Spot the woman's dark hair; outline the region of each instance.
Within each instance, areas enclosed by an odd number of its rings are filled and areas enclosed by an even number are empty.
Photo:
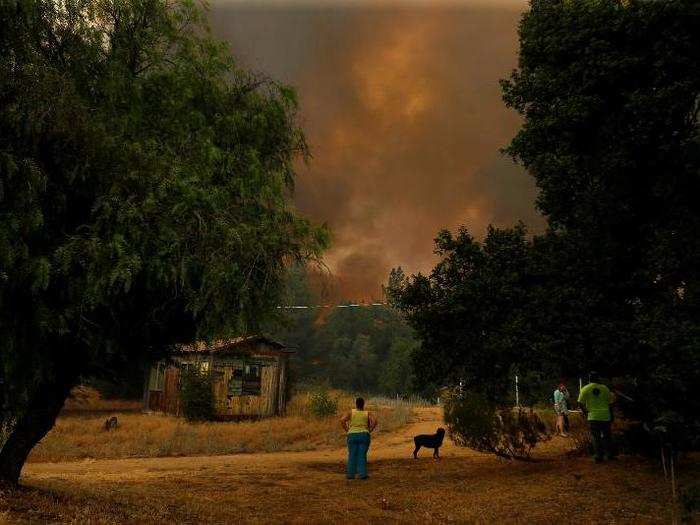
[[[362,397],[358,397],[356,400],[356,405],[357,409],[362,410],[364,409],[365,400]]]

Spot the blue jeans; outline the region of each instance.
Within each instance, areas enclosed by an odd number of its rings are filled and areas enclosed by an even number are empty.
[[[360,479],[367,477],[367,454],[370,444],[370,434],[366,432],[361,432],[357,433],[352,433],[347,435],[348,454],[347,475],[347,479],[354,479],[356,472]]]

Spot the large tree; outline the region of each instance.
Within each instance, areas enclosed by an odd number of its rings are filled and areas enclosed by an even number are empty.
[[[519,66],[503,84],[504,101],[523,115],[523,125],[507,150],[535,178],[539,191],[537,206],[548,219],[548,231],[528,241],[516,230],[490,231],[482,244],[462,232],[455,238],[443,232],[436,242],[442,260],[429,277],[394,278],[394,300],[407,314],[423,340],[416,367],[427,383],[460,375],[471,379],[497,402],[505,399],[496,384],[512,366],[529,372],[548,371],[553,375],[587,372],[593,368],[610,377],[627,377],[631,389],[626,411],[653,426],[677,425],[697,437],[700,406],[691,389],[700,382],[700,130],[700,8],[696,1],[533,0],[520,25]],[[426,362],[439,369],[420,371]]]
[[[648,1],[571,1],[535,0],[521,22],[519,67],[503,85],[505,102],[524,116],[523,125],[507,150],[534,176],[539,190],[537,203],[555,233],[564,233],[586,253],[607,285],[617,284],[620,295],[636,295],[642,300],[698,282],[700,242],[696,234],[700,226],[700,146],[698,132],[698,113],[700,106],[700,8],[694,0]]]
[[[636,405],[630,407],[639,417],[673,420],[689,428],[697,424],[699,405],[692,399],[691,386],[700,382],[700,130],[700,4],[692,0],[649,1],[633,0],[564,1],[534,0],[521,22],[519,67],[503,85],[505,102],[522,114],[525,122],[507,150],[535,177],[539,190],[537,205],[549,220],[550,236],[566,264],[551,264],[559,285],[574,281],[588,297],[598,295],[598,307],[580,312],[599,326],[610,326],[608,338],[592,341],[587,363],[612,374],[630,376],[637,386]]]
[[[303,136],[295,121],[296,100],[292,89],[252,76],[236,67],[226,46],[209,37],[204,14],[192,1],[141,0],[3,0],[0,7],[0,323],[0,481],[16,483],[28,453],[53,425],[66,397],[81,376],[107,369],[118,361],[131,360],[176,343],[255,330],[275,305],[286,263],[317,256],[327,243],[327,233],[299,217],[287,202],[293,185],[295,158],[307,155]]]

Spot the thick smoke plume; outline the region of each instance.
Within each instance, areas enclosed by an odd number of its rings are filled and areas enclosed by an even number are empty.
[[[488,224],[508,225],[522,218],[535,231],[543,225],[534,208],[535,189],[531,179],[497,151],[511,139],[518,126],[518,117],[502,105],[498,83],[516,64],[517,26],[522,6],[473,4],[372,8],[365,2],[362,7],[284,7],[278,2],[276,8],[219,3],[212,4],[211,19],[215,35],[228,39],[241,64],[298,87],[304,126],[314,156],[309,166],[301,166],[295,198],[299,209],[316,221],[328,222],[334,233],[334,245],[326,262],[339,281],[339,294],[355,300],[377,298],[390,267],[400,265],[409,271],[428,270],[435,262],[431,242],[438,230],[466,224],[475,235],[482,236]]]

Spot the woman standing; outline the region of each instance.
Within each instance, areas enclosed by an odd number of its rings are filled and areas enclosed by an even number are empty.
[[[345,414],[341,420],[341,426],[347,433],[348,456],[347,471],[347,479],[355,479],[356,472],[360,479],[365,479],[368,477],[366,468],[367,454],[370,444],[370,435],[377,425],[377,421],[368,411],[364,410],[364,399],[359,396],[356,400],[356,408]]]
[[[556,429],[560,436],[566,437],[567,436],[566,432],[567,428],[566,422],[568,410],[568,402],[570,395],[564,383],[561,383],[554,392],[554,409],[556,416]]]

